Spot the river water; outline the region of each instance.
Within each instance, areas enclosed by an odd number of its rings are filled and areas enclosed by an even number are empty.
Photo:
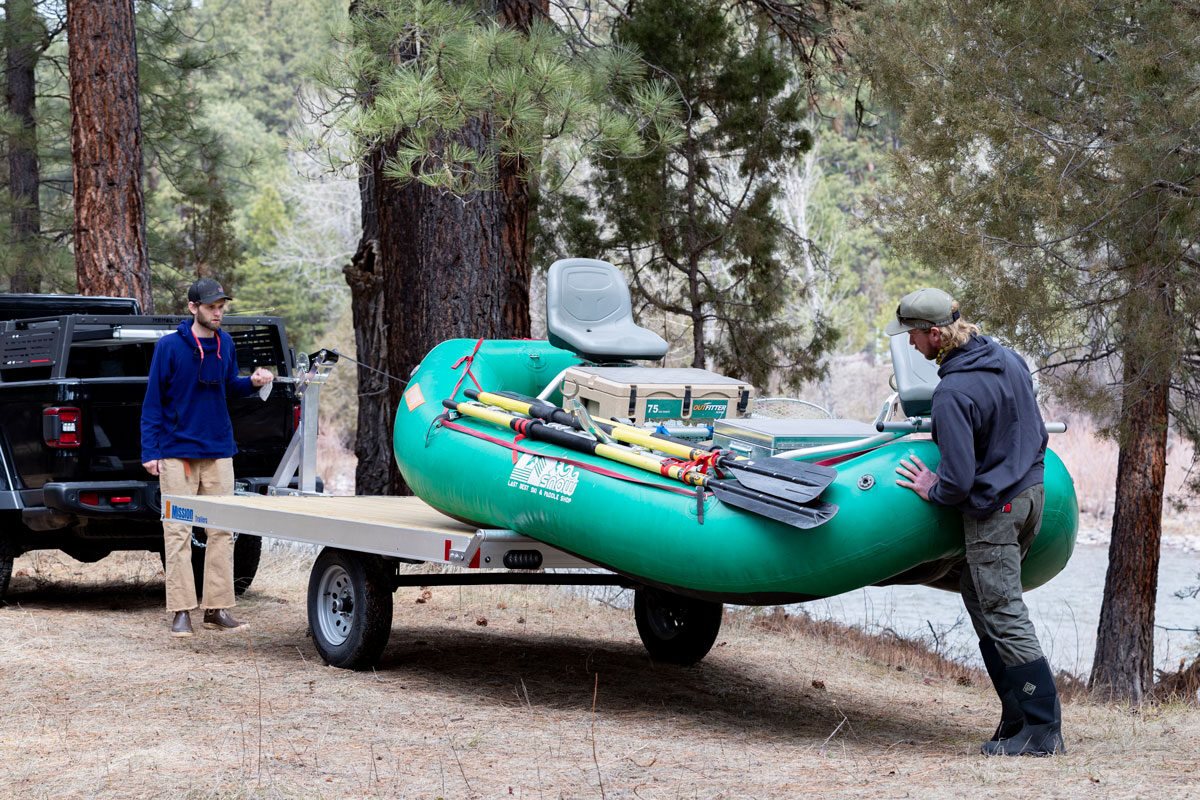
[[[819,619],[832,619],[876,632],[889,629],[906,638],[920,639],[946,655],[980,666],[974,631],[957,594],[921,586],[868,587],[831,598],[787,607],[790,612],[802,610]],[[1045,654],[1055,668],[1086,677],[1091,668],[1107,565],[1107,545],[1078,544],[1065,569],[1048,583],[1024,595]],[[1195,630],[1200,624],[1200,598],[1177,598],[1174,593],[1200,583],[1200,553],[1164,547],[1160,564],[1154,635],[1156,667],[1174,670],[1196,642]]]

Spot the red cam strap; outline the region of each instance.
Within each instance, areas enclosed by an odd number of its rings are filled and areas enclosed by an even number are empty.
[[[459,379],[450,395],[451,398],[457,396],[458,391],[465,377],[469,375],[479,390],[483,391],[482,387],[471,371],[471,364],[481,345],[484,340],[481,337],[476,343],[475,347],[469,355],[464,356],[454,363],[450,370],[457,370],[459,366],[466,362],[466,367]]]

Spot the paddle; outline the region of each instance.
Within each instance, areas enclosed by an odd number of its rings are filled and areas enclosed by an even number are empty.
[[[734,475],[744,487],[801,503],[812,501],[836,478],[837,471],[831,467],[777,458],[748,459],[725,451],[718,451],[716,466]],[[465,393],[470,399],[584,431],[584,425],[574,415],[548,402],[510,392],[491,393],[468,388]],[[633,444],[687,460],[711,456],[711,451],[695,448],[690,442],[622,424],[593,421],[595,425],[611,437],[627,444]]]
[[[678,465],[666,463],[663,459],[635,451],[625,446],[601,443],[589,436],[553,427],[539,419],[527,419],[474,403],[443,400],[444,406],[463,415],[513,430],[531,439],[557,445],[578,452],[601,457],[709,490],[722,502],[801,529],[809,529],[820,525],[832,518],[839,510],[836,505],[819,501],[804,504],[742,486],[734,479],[722,481],[694,471],[688,471]]]

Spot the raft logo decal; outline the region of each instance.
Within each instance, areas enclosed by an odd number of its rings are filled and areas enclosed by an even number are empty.
[[[566,503],[571,502],[572,496],[579,482],[579,474],[577,468],[571,465],[526,453],[521,455],[512,469],[508,482],[508,486],[540,496]]]

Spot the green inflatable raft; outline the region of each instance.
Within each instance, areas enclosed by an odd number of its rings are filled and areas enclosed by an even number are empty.
[[[393,441],[395,456],[407,483],[423,501],[449,515],[484,527],[510,529],[542,541],[645,585],[704,600],[742,604],[777,604],[826,597],[869,585],[920,583],[955,591],[964,553],[960,514],[927,502],[895,484],[895,467],[902,457],[914,455],[935,469],[939,454],[931,440],[901,436],[837,462],[837,478],[821,493],[820,500],[837,506],[837,514],[812,528],[801,529],[730,505],[672,479],[526,437],[485,421],[448,412],[443,400],[466,401],[468,389],[536,396],[565,368],[587,362],[580,356],[542,340],[447,340],[432,350],[412,375],[396,418]],[[1048,450],[1045,467],[1046,501],[1042,527],[1023,565],[1022,581],[1028,590],[1047,581],[1064,567],[1073,549],[1079,516],[1073,483],[1060,458]],[[554,393],[546,399],[562,406],[562,396]]]

